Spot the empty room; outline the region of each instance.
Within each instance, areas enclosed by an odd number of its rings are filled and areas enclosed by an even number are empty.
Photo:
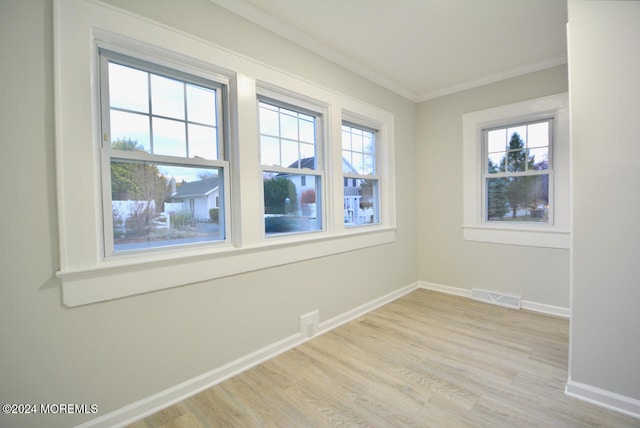
[[[1,185],[5,199],[0,225],[0,427],[329,427],[334,426],[517,427],[640,427],[640,225],[640,142],[640,1],[525,0],[0,0]]]

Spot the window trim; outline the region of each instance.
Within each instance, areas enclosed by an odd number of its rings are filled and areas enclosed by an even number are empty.
[[[228,79],[223,79],[211,74],[209,70],[196,69],[192,67],[180,70],[172,69],[166,58],[160,57],[144,60],[121,53],[122,47],[111,46],[116,50],[104,49],[101,42],[97,43],[99,65],[98,77],[100,84],[100,133],[102,137],[99,141],[100,148],[103,215],[103,250],[102,255],[105,259],[113,257],[126,257],[133,254],[140,254],[175,250],[179,246],[173,245],[162,245],[155,247],[117,252],[114,245],[113,232],[111,187],[111,159],[118,159],[176,166],[214,168],[220,170],[219,186],[222,190],[222,209],[220,215],[224,238],[216,241],[188,244],[189,247],[220,245],[228,245],[231,240],[229,200],[230,164],[226,155],[229,146],[228,129],[229,108],[228,103]],[[145,72],[158,75],[216,90],[216,130],[218,146],[215,160],[163,155],[148,153],[124,152],[110,148],[111,134],[110,125],[110,113],[111,107],[108,102],[109,83],[105,79],[108,74],[107,68],[111,62],[129,67],[136,68]],[[136,56],[148,56],[143,52],[137,52]],[[147,115],[154,117],[151,111]],[[189,124],[185,116],[184,123]]]
[[[381,222],[381,209],[380,205],[381,201],[380,194],[380,177],[378,173],[380,161],[379,160],[379,153],[380,147],[378,135],[379,131],[373,127],[359,123],[357,119],[350,121],[350,114],[344,114],[341,124],[341,130],[343,126],[345,126],[363,131],[372,133],[374,140],[374,150],[373,154],[374,158],[374,169],[373,174],[369,175],[349,173],[343,173],[344,180],[352,179],[371,180],[376,181],[376,200],[378,205],[375,210],[375,217],[376,221],[372,223],[348,224],[343,224],[347,228],[364,228],[374,226]],[[340,144],[340,150],[343,151],[343,143],[341,137]],[[342,188],[347,187],[346,185]]]
[[[570,248],[570,209],[569,188],[570,184],[569,133],[569,114],[568,93],[563,93],[463,114],[463,236],[465,240],[503,244],[566,249]],[[554,186],[549,199],[554,200],[552,219],[549,223],[505,223],[485,221],[485,211],[483,175],[485,167],[483,130],[495,127],[550,118],[554,118],[552,127],[553,137],[552,149],[553,163],[553,170],[550,174],[550,185]]]
[[[77,306],[189,284],[390,243],[396,240],[395,220],[393,114],[214,45],[185,33],[109,5],[89,0],[55,0],[54,5],[54,72],[56,168],[60,255],[60,269],[56,274],[61,281],[63,305]],[[221,245],[194,246],[104,258],[100,140],[99,47],[155,63],[158,57],[165,59],[169,67],[189,73],[194,68],[228,82],[230,114],[228,120],[229,145],[228,149],[229,173],[228,200],[231,240]],[[315,100],[326,106],[326,151],[324,159],[328,166],[340,161],[341,153],[332,146],[340,137],[340,125],[343,111],[352,112],[379,125],[384,138],[383,150],[388,153],[380,173],[384,186],[385,214],[383,223],[367,229],[349,230],[342,227],[342,210],[337,214],[331,202],[342,194],[340,186],[331,185],[342,178],[342,170],[328,169],[325,177],[326,205],[324,211],[328,227],[324,233],[294,235],[278,239],[263,239],[260,224],[260,171],[256,97],[258,88],[285,88],[301,100]]]
[[[548,221],[544,222],[515,222],[516,225],[526,224],[537,225],[554,225],[554,219],[555,206],[554,195],[554,160],[553,158],[555,118],[551,115],[548,117],[536,118],[536,119],[517,123],[507,122],[489,127],[483,127],[481,133],[483,166],[482,167],[482,223],[489,225],[498,225],[505,224],[504,222],[488,220],[488,196],[487,179],[494,178],[527,177],[536,176],[547,176],[549,188],[549,204],[551,208],[548,215]],[[488,159],[489,151],[487,138],[490,131],[507,128],[532,125],[539,123],[549,123],[549,138],[548,153],[549,161],[548,168],[540,171],[536,170],[530,170],[519,172],[509,172],[509,171],[493,173],[488,173]],[[508,159],[508,150],[506,154]]]
[[[257,88],[256,104],[258,111],[261,102],[277,107],[286,109],[314,117],[316,122],[314,127],[315,139],[315,169],[301,168],[292,168],[281,166],[260,164],[261,187],[260,198],[260,208],[263,240],[287,239],[299,235],[326,234],[332,230],[327,221],[327,206],[329,202],[326,195],[328,185],[325,156],[330,151],[327,137],[330,127],[328,119],[330,113],[327,105],[321,102],[307,98],[280,88],[261,82]],[[321,198],[319,212],[321,223],[319,229],[308,231],[297,231],[267,234],[265,223],[264,181],[262,178],[265,172],[273,172],[300,175],[314,176],[320,183],[320,194],[315,196]],[[259,150],[261,151],[261,139],[258,137]],[[260,134],[260,125],[258,117],[258,131]]]

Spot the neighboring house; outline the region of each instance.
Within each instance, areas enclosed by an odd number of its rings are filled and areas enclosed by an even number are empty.
[[[369,209],[363,210],[360,206],[362,195],[358,179],[352,178],[344,178],[344,215],[345,223],[353,223],[365,216],[369,216],[373,215],[373,210]],[[286,173],[279,174],[275,177],[282,178],[287,178],[295,184],[297,196],[297,200],[300,201],[302,193],[311,189],[315,191],[315,184],[313,179],[304,175],[304,169],[315,169],[315,158],[314,157],[304,158],[290,165],[289,168],[301,169],[300,175],[293,175]],[[357,170],[348,162],[343,157],[343,170],[349,173],[358,174]]]
[[[165,212],[187,211],[191,212],[196,220],[201,221],[210,221],[209,209],[214,208],[219,208],[219,181],[218,177],[211,177],[205,179],[176,185],[175,180],[171,181],[171,194],[167,199],[165,206]]]

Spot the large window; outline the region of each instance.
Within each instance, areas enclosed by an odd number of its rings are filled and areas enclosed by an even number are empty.
[[[59,0],[54,3],[56,11],[55,42],[56,162],[60,255],[60,277],[64,305],[75,306],[194,283],[389,243],[395,241],[393,114],[373,106],[181,32],[91,0]],[[359,214],[345,224],[344,188],[353,188]],[[354,137],[344,151],[340,136],[345,123]],[[343,169],[343,156],[353,168]]]
[[[517,245],[558,248],[569,248],[570,222],[569,183],[570,179],[568,95],[564,93],[463,114],[463,232],[466,240]]]
[[[342,125],[342,164],[344,180],[344,221],[347,226],[371,224],[378,223],[379,219],[379,203],[378,192],[379,182],[376,165],[376,131],[345,122]]]
[[[265,235],[270,235],[283,233],[317,231],[322,229],[322,173],[319,141],[318,141],[321,118],[320,114],[297,107],[262,98],[259,102],[259,119],[261,158],[263,182],[264,220]]]
[[[227,164],[224,160],[224,139],[222,114],[223,86],[208,80],[107,51],[100,51],[101,77],[103,191],[105,255],[136,250],[225,240],[224,190]]]
[[[485,199],[484,210],[486,222],[536,222],[549,223],[553,210],[551,196],[553,195],[551,154],[552,119],[497,127],[483,130],[483,139],[486,152],[483,180]]]

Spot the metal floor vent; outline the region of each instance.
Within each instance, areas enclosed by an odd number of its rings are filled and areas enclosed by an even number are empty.
[[[475,300],[516,309],[520,309],[521,304],[521,300],[520,296],[507,295],[501,293],[478,289],[473,288],[471,298]]]

